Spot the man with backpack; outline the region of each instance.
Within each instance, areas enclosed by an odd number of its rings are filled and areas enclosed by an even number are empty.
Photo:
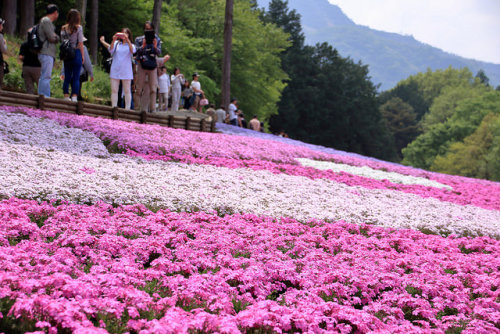
[[[59,41],[59,37],[55,31],[55,27],[53,23],[58,19],[59,14],[58,7],[53,4],[47,6],[46,14],[47,15],[41,19],[40,23],[37,29],[38,35],[42,45],[41,49],[38,55],[38,58],[41,64],[41,73],[38,88],[39,94],[49,97],[51,96],[50,85],[51,77],[55,59],[56,59],[56,45]]]
[[[35,83],[39,82],[41,70],[41,65],[39,61],[38,56],[36,52],[30,48],[29,40],[21,44],[19,55],[19,59],[23,62],[22,72],[22,76],[24,80],[25,84],[26,92],[29,94],[35,94]],[[32,27],[28,33],[28,37],[33,29]]]

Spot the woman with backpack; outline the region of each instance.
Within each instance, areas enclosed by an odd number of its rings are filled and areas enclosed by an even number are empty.
[[[71,101],[77,101],[77,97],[80,90],[80,71],[85,60],[84,57],[83,40],[84,42],[83,30],[81,24],[81,17],[79,11],[75,9],[71,9],[68,13],[66,23],[61,30],[61,41],[70,41],[61,45],[61,53],[65,54],[64,63],[65,73],[63,87],[64,98],[70,101],[69,94],[69,89],[70,83],[72,92],[71,97]]]
[[[133,70],[132,66],[133,56],[136,51],[135,45],[132,42],[132,34],[130,28],[123,28],[121,32],[115,34],[111,43],[109,51],[113,59],[110,70],[111,88],[111,98],[112,106],[116,107],[118,103],[118,92],[121,81],[125,98],[125,109],[130,109],[131,105],[131,82],[133,78]]]

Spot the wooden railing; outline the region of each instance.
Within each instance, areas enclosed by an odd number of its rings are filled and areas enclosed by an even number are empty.
[[[42,95],[39,96],[21,93],[0,90],[0,105],[18,106],[29,107],[44,110],[49,110],[67,113],[121,120],[146,124],[157,124],[174,128],[181,128],[185,130],[215,132],[215,120],[207,121],[207,118],[200,118],[187,116],[171,115],[163,113],[150,113],[124,109],[120,108],[88,103],[80,101],[76,102],[53,98],[47,98]]]

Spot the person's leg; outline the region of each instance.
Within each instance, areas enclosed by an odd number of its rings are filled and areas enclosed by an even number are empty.
[[[71,82],[72,94],[72,98],[76,100],[78,93],[80,89],[80,75],[82,64],[82,55],[80,50],[76,48],[75,52],[75,56],[72,62],[72,75]]]
[[[122,87],[125,97],[125,109],[129,110],[131,107],[131,101],[132,97],[131,90],[131,80],[122,80]]]
[[[26,92],[28,94],[34,94],[34,85],[32,71],[33,67],[23,66],[22,71],[22,76],[24,80]]]
[[[152,112],[156,111],[156,100],[158,85],[158,79],[157,70],[155,69],[149,71],[149,79],[148,84],[150,89],[149,106],[149,110]]]
[[[117,106],[118,94],[118,88],[120,81],[119,79],[111,79],[111,101],[112,107],[116,107]]]
[[[63,89],[63,93],[65,98],[69,98],[69,87],[72,81],[73,69],[73,63],[70,61],[64,61],[64,76]]]
[[[37,87],[36,92],[34,89],[34,94],[38,94],[38,84],[41,74],[41,68],[39,67],[33,67],[32,74],[32,76],[33,84],[37,83]]]
[[[178,110],[180,99],[180,89],[175,89],[175,87],[172,91],[172,105],[171,110],[175,112]]]
[[[50,97],[51,92],[50,91],[50,84],[53,66],[54,64],[54,59],[50,56],[41,53],[38,57],[41,64],[41,73],[38,88],[39,94],[43,95],[46,97]]]
[[[136,93],[135,91],[134,99],[135,109],[138,110],[141,108],[141,100],[144,95],[143,94],[143,90],[146,77],[146,74],[144,69],[139,65],[138,67],[137,65],[137,73],[135,85],[136,85]]]

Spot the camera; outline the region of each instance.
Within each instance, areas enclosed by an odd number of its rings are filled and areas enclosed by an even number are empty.
[[[146,42],[146,44],[153,44],[153,42],[155,38],[155,31],[153,30],[145,30],[144,33],[145,38]]]

